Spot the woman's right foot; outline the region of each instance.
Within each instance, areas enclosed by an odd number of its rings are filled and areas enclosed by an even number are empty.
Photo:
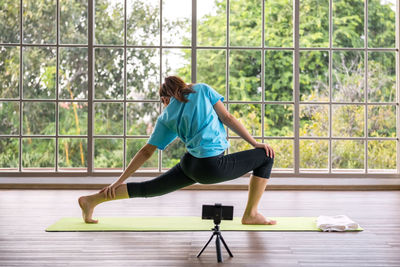
[[[266,219],[262,214],[258,213],[255,215],[243,215],[242,220],[242,224],[255,225],[274,225],[278,222],[277,221],[268,219]]]
[[[96,220],[92,219],[92,216],[94,208],[91,204],[87,197],[83,196],[78,199],[78,202],[82,210],[82,216],[85,223],[98,223],[98,220]]]

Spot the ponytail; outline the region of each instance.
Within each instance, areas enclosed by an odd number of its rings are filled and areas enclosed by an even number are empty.
[[[192,89],[193,84],[186,84],[180,77],[176,76],[169,76],[165,78],[164,82],[160,87],[159,91],[160,97],[170,97],[172,96],[178,100],[178,101],[186,103],[190,101],[184,96],[190,93],[194,93],[197,92]]]

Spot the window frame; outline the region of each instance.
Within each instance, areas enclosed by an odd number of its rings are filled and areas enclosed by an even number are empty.
[[[197,0],[192,0],[191,46],[180,46],[162,45],[162,0],[159,1],[160,7],[160,44],[153,46],[127,45],[127,14],[126,10],[127,0],[124,0],[124,45],[105,45],[95,44],[95,31],[94,27],[95,13],[95,0],[88,0],[88,41],[86,45],[60,44],[60,0],[56,0],[57,6],[56,25],[56,44],[29,44],[23,43],[22,15],[23,7],[23,0],[20,0],[19,29],[20,38],[19,43],[10,44],[6,43],[0,45],[6,47],[18,47],[20,51],[19,65],[19,99],[0,99],[0,101],[18,102],[20,106],[19,121],[19,135],[2,135],[1,137],[19,138],[19,165],[17,171],[1,171],[0,176],[26,177],[61,176],[69,177],[96,176],[115,176],[121,170],[107,171],[96,171],[94,167],[94,109],[95,103],[114,102],[123,103],[124,121],[124,134],[116,137],[123,139],[123,170],[129,162],[126,158],[126,140],[132,138],[142,139],[150,136],[126,136],[126,109],[127,103],[158,103],[160,113],[163,105],[157,100],[127,100],[126,95],[127,76],[126,71],[126,50],[132,48],[154,48],[160,50],[160,63],[159,80],[162,81],[163,73],[163,49],[191,49],[191,83],[197,82],[197,50],[225,50],[226,60],[226,92],[224,104],[229,108],[229,104],[261,104],[261,136],[257,136],[263,143],[271,139],[293,140],[293,172],[274,172],[273,177],[316,177],[337,178],[341,177],[354,178],[380,177],[389,178],[400,178],[400,145],[399,141],[400,133],[400,55],[399,51],[400,41],[400,1],[396,0],[396,43],[394,48],[368,48],[368,1],[364,0],[364,31],[365,35],[363,48],[338,48],[332,46],[333,19],[332,8],[333,0],[329,0],[329,47],[325,48],[312,47],[308,48],[300,47],[299,23],[300,19],[300,0],[293,0],[293,47],[265,47],[265,1],[262,0],[262,30],[261,35],[262,44],[258,47],[242,47],[230,46],[229,19],[230,1],[227,0],[226,17],[226,45],[217,47],[197,46]],[[22,134],[22,112],[23,102],[48,102],[56,104],[55,135],[49,136],[55,139],[55,164],[54,171],[24,171],[22,167],[22,138],[31,137],[48,137],[46,136],[30,136]],[[22,82],[23,78],[22,51],[26,47],[40,47],[53,48],[57,49],[56,62],[56,98],[47,100],[28,99],[22,99],[23,89]],[[334,51],[362,51],[364,55],[364,101],[359,103],[332,102],[332,57]],[[239,101],[229,100],[229,58],[231,50],[252,50],[261,51],[261,101]],[[94,78],[95,62],[94,53],[97,48],[122,48],[124,52],[124,100],[106,100],[94,99]],[[76,99],[67,101],[58,97],[59,91],[58,73],[59,69],[59,50],[64,47],[83,47],[88,49],[88,98],[84,100]],[[304,51],[327,51],[329,55],[329,101],[323,102],[300,102],[300,95],[299,66],[300,54]],[[293,51],[293,101],[265,101],[265,52],[274,51]],[[396,102],[368,102],[368,52],[394,52],[396,61]],[[364,105],[364,137],[332,137],[332,107],[338,104]],[[332,170],[332,140],[364,140],[364,171],[355,173],[351,172],[337,172]],[[88,102],[88,124],[87,135],[77,136],[63,136],[59,134],[59,122],[58,118],[60,102]],[[304,104],[329,105],[329,137],[299,137],[299,107]],[[87,138],[87,171],[69,171],[59,170],[58,163],[59,156],[58,150],[59,138],[65,138],[74,137]],[[269,104],[286,104],[293,105],[293,137],[266,137],[264,131],[264,122],[265,106]],[[396,172],[385,173],[369,172],[368,167],[368,140],[391,140],[396,141]],[[328,158],[328,172],[300,171],[300,153],[299,146],[300,140],[325,140],[329,141]],[[368,107],[372,105],[390,105],[396,107],[396,137],[368,137]],[[156,176],[163,172],[162,161],[162,151],[158,152],[158,171],[138,171],[132,176]],[[241,139],[236,136],[230,136],[228,128],[228,139]],[[102,135],[99,137],[115,138],[115,135]]]

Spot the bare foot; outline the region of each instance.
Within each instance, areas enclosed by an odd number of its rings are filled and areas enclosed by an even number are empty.
[[[87,223],[98,223],[98,220],[91,219],[93,218],[92,217],[94,207],[92,207],[87,197],[83,196],[78,199],[78,201],[80,206],[82,210],[82,216],[86,224]]]
[[[247,215],[243,215],[242,220],[242,224],[255,225],[273,225],[277,223],[275,220],[270,220],[265,218],[262,214],[258,213],[254,216]]]

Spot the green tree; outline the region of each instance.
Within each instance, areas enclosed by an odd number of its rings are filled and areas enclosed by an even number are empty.
[[[229,99],[240,100],[260,100],[259,93],[261,54],[242,51],[231,50],[229,81],[230,90]],[[333,90],[337,101],[363,101],[364,79],[363,54],[348,52],[334,55],[334,75],[335,82]],[[332,36],[334,46],[345,47],[358,47],[363,46],[364,17],[363,12],[364,1],[360,0],[334,1],[333,12],[334,31]],[[292,56],[290,51],[265,51],[265,77],[266,101],[293,101],[292,75]],[[300,63],[300,88],[302,101],[327,101],[329,85],[328,74],[328,53],[314,51],[302,55]],[[300,47],[329,47],[329,3],[312,0],[305,0],[300,2]],[[369,1],[369,47],[394,47],[394,13],[389,2],[385,4],[378,1]],[[283,47],[292,47],[292,28],[282,26],[291,24],[291,3],[283,0],[266,2],[266,22],[269,27],[272,21],[277,22],[274,28],[266,27],[265,38],[268,46]],[[369,58],[369,75],[372,77],[368,93],[382,101],[393,100],[395,75],[392,54],[381,55],[370,53]],[[252,41],[259,32],[260,25],[257,20],[260,10],[259,1],[248,1],[243,5],[232,4],[230,12],[234,14],[230,19],[233,36],[248,37],[249,42],[240,44],[252,47]],[[225,94],[225,76],[224,69],[225,63],[224,51],[210,50],[206,52],[198,52],[197,69],[198,82],[207,82],[221,93]],[[212,45],[220,46],[225,38],[224,26],[226,19],[226,5],[224,1],[215,1],[213,15],[200,18],[198,25],[198,40],[205,40]],[[311,147],[302,152],[304,166],[315,168],[327,168],[327,148],[324,142],[303,142]],[[313,136],[326,136],[327,128],[319,127],[327,123],[327,117],[318,110],[301,114],[301,135],[307,136],[312,129]],[[270,125],[294,124],[285,114],[285,109],[266,109],[265,120],[267,124],[265,136],[286,136],[287,127],[270,127]],[[338,122],[343,121],[351,127],[345,127],[343,134],[349,136],[354,135],[356,124],[352,121],[353,113],[357,116],[361,115],[356,106],[348,106],[346,112],[335,114]],[[337,152],[341,163],[337,166],[341,168],[360,167],[351,158],[354,154],[347,152],[354,151],[351,143],[344,143],[343,153]],[[256,110],[247,114],[242,120],[248,130],[260,122],[250,119],[258,115]],[[374,117],[375,124],[381,125],[385,119],[384,115],[394,117],[393,110],[388,109]],[[293,159],[288,152],[277,156],[286,158],[275,166],[284,168],[292,164]],[[241,115],[248,105],[234,105],[238,110],[231,110],[234,114]],[[389,164],[383,164],[382,160],[377,165],[396,168],[392,156]],[[232,151],[248,149],[246,145],[238,145]],[[396,132],[389,126],[390,136]],[[271,140],[277,146],[283,146],[275,141]],[[370,136],[374,135],[374,126]],[[280,147],[274,149],[284,151]],[[392,154],[393,149],[386,152]],[[321,158],[320,162],[314,159]],[[393,119],[390,123],[393,127]]]
[[[55,48],[25,47],[21,56],[18,46],[0,47],[0,98],[20,98],[18,86],[22,86],[24,97],[32,99],[54,99],[57,79],[59,83],[59,100],[88,99],[87,76],[87,47],[59,48],[59,68],[57,77]],[[260,47],[254,50],[231,49],[227,58],[225,50],[213,50],[198,49],[197,66],[198,82],[207,82],[231,100],[261,100],[261,27],[262,2],[258,0],[230,0],[230,45]],[[136,100],[157,99],[158,79],[159,73],[159,50],[155,48],[138,49],[130,47],[125,55],[123,49],[99,48],[95,52],[95,98],[121,100],[123,95],[125,57],[127,58],[127,98]],[[333,89],[335,101],[362,102],[366,89],[369,102],[396,102],[396,87],[395,52],[371,52],[367,54],[353,52],[333,52]],[[265,46],[291,49],[265,52],[265,100],[270,101],[293,101],[293,49],[292,0],[270,0],[265,2]],[[36,132],[55,136],[55,115],[60,117],[60,133],[68,135],[87,134],[87,105],[60,103],[58,115],[54,103],[46,108],[35,102],[34,106],[23,112],[23,133]],[[334,0],[333,5],[333,32],[332,39],[334,47],[363,47],[364,38],[363,0]],[[231,112],[240,116],[246,128],[259,136],[262,115],[264,116],[265,136],[292,136],[293,117],[289,115],[291,109],[278,104],[276,108],[266,108],[263,115],[259,105],[238,105],[230,106]],[[326,101],[328,97],[328,52],[308,51],[300,54],[300,89],[301,101]],[[46,0],[34,1],[24,1],[23,22],[24,42],[32,44],[56,43],[55,1]],[[300,47],[328,47],[329,41],[328,1],[304,0],[300,2]],[[159,45],[159,8],[145,1],[133,1],[129,7],[127,19],[127,43],[135,45]],[[123,44],[124,29],[123,24],[124,12],[122,2],[99,0],[95,4],[96,22],[95,44]],[[395,47],[395,14],[390,3],[370,0],[368,4],[368,47]],[[66,0],[60,2],[60,40],[62,44],[87,44],[87,5],[86,1]],[[198,28],[198,44],[210,46],[224,46],[226,42],[226,1],[216,0],[213,12],[199,19]],[[55,138],[45,139],[23,139],[23,166],[54,167]],[[19,1],[0,0],[0,42],[19,44]],[[95,139],[95,166],[120,168],[123,157],[123,138]],[[373,106],[369,112],[368,136],[396,136],[395,111],[390,105],[379,108]],[[392,169],[396,168],[395,141],[368,141],[369,168]],[[128,121],[135,121],[126,130],[133,134],[149,134],[154,126],[154,120],[158,114],[158,105],[141,105],[128,110]],[[363,135],[363,112],[354,104],[334,114],[333,122],[347,127],[334,126],[334,130],[346,135]],[[82,158],[86,144],[86,138],[60,138],[58,147],[63,167],[74,166],[85,167],[87,160]],[[326,168],[327,142],[305,141],[301,143],[301,166],[308,168]],[[334,168],[362,168],[362,158],[356,157],[354,151],[359,151],[360,144],[355,142],[334,143]],[[305,109],[301,116],[300,135],[323,136],[326,132],[326,117],[321,110]],[[0,134],[18,134],[19,113],[25,108],[3,100],[0,106]],[[18,138],[0,138],[0,167],[15,167],[18,163]],[[270,140],[271,145],[278,152],[275,167],[293,168],[293,140]],[[186,150],[178,138],[163,154],[163,167],[173,167]],[[106,134],[122,134],[122,116],[106,104],[104,114],[119,117],[116,128],[101,122],[94,124],[95,132]],[[182,49],[186,64],[176,72],[189,82],[191,76],[190,49]],[[163,31],[170,32],[185,25],[190,33],[190,21],[184,20],[163,22]],[[128,161],[143,142],[126,140]],[[365,55],[368,62],[368,88],[365,88],[363,73]],[[226,96],[225,64],[229,64],[229,96]],[[231,151],[249,149],[244,142],[236,142]],[[19,84],[19,60],[23,57],[23,84]],[[175,72],[174,65],[163,66],[163,75]],[[155,167],[157,160],[155,156],[146,166]],[[191,45],[191,39],[184,39],[182,45]],[[163,57],[173,50],[163,49]],[[376,157],[376,153],[384,156]]]

